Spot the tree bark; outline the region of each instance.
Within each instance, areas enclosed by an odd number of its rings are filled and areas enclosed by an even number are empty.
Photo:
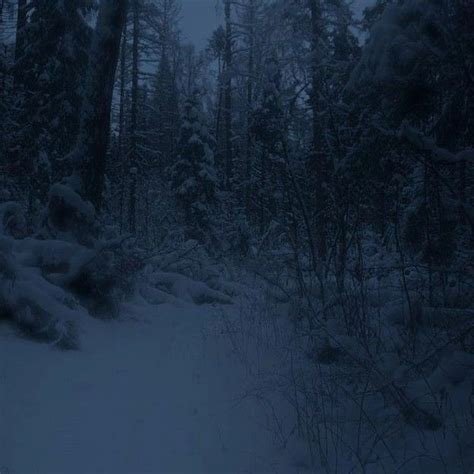
[[[27,0],[18,0],[17,9],[16,37],[15,52],[14,79],[14,84],[18,85],[21,77],[20,73],[21,69],[19,64],[24,54],[25,46],[25,30],[27,22]]]
[[[324,145],[323,140],[323,130],[318,116],[319,108],[318,94],[321,86],[321,68],[318,59],[320,53],[319,48],[319,43],[321,23],[321,8],[319,0],[308,0],[311,18],[311,97],[312,119],[312,132],[311,171],[315,181],[315,207],[317,216],[316,227],[318,254],[320,259],[325,260],[327,252],[327,227],[326,222],[327,218],[326,214],[328,201],[327,191],[328,187],[327,176],[328,171],[325,154],[323,150]]]
[[[137,192],[137,167],[138,163],[137,140],[138,110],[138,95],[139,51],[139,7],[138,0],[133,0],[133,31],[132,54],[132,79],[131,102],[130,142],[130,185],[129,208],[129,229],[131,233],[136,233],[136,214]]]
[[[230,0],[225,0],[225,64],[224,87],[224,116],[225,138],[225,166],[226,188],[230,191],[233,169],[233,159],[232,136],[232,52],[232,33]]]
[[[254,47],[255,39],[254,41],[255,17],[255,0],[249,0],[249,13],[248,48],[249,48],[248,57],[247,74],[248,72],[247,87],[247,107],[246,142],[246,178],[249,183],[251,177],[252,157],[252,135],[251,131],[253,95],[254,69]]]
[[[80,130],[74,153],[76,161],[76,169],[81,179],[81,189],[84,198],[89,199],[94,205],[97,211],[101,210],[105,178],[106,156],[110,132],[110,117],[113,89],[120,48],[120,42],[125,21],[127,0],[101,0],[99,13],[91,47],[88,70],[86,79],[85,92],[82,108]]]
[[[126,153],[124,152],[125,138],[125,111],[126,89],[126,81],[127,77],[126,70],[127,48],[127,27],[126,20],[123,30],[123,34],[121,50],[120,69],[120,98],[119,121],[118,153],[119,167],[121,171],[120,182],[120,232],[123,232],[124,218],[125,190],[125,171],[126,167],[125,160]]]

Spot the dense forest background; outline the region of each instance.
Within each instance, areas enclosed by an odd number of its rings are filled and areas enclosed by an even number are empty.
[[[268,348],[277,364],[255,370],[255,391],[272,414],[276,441],[291,449],[293,437],[304,442],[315,472],[473,472],[474,363],[473,338],[474,295],[474,5],[472,0],[378,0],[357,17],[347,0],[224,0],[217,2],[224,19],[202,52],[180,40],[180,0],[0,0],[0,317],[26,336],[67,349],[81,348],[78,329],[83,313],[105,319],[120,317],[121,303],[138,297],[156,305],[183,299],[199,304],[238,304],[242,317],[226,321],[227,333],[245,365],[259,355],[248,350],[250,340]],[[281,422],[278,407],[289,406],[291,422]]]

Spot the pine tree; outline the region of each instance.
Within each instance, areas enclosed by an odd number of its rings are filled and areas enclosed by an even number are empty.
[[[180,10],[177,0],[160,0],[156,2],[157,11],[156,18],[156,27],[159,43],[159,62],[152,99],[153,115],[151,120],[154,134],[152,146],[158,154],[158,168],[160,173],[172,163],[176,150],[177,135],[179,131],[178,93],[176,81],[176,58],[179,47],[177,26]]]
[[[259,211],[259,222],[261,233],[265,230],[271,220],[276,215],[277,209],[276,205],[281,171],[279,164],[282,158],[282,148],[285,138],[283,106],[281,99],[282,94],[281,87],[281,72],[277,60],[271,56],[265,63],[265,77],[261,102],[257,107],[252,117],[252,131],[259,148],[256,150],[260,157],[259,162],[255,164],[256,191],[259,197],[258,201]]]
[[[233,37],[231,11],[231,0],[224,0],[225,32],[225,41],[224,60],[225,64],[224,77],[224,130],[225,156],[225,175],[226,189],[231,191],[234,164],[233,141],[233,125],[232,121],[233,115],[232,72],[233,74]]]
[[[84,76],[88,60],[90,37],[91,30],[81,15],[89,9],[83,0],[49,1],[32,0],[30,3],[19,1],[18,32],[15,54],[14,77],[17,115],[14,117],[19,126],[16,133],[9,139],[11,143],[10,150],[11,157],[14,161],[25,159],[22,165],[26,171],[27,180],[26,187],[29,191],[30,211],[36,199],[44,200],[49,184],[65,176],[71,171],[63,159],[74,145],[79,127],[79,116],[78,111],[81,107],[82,95],[81,82]]]
[[[203,121],[199,94],[196,90],[185,102],[183,122],[181,129],[178,148],[179,154],[176,162],[172,169],[172,187],[176,197],[177,205],[183,214],[186,228],[185,233],[187,238],[204,242],[209,241],[212,231],[212,220],[213,210],[216,203],[217,180],[214,165],[214,158],[210,145],[210,137],[206,126]]]
[[[163,54],[161,58],[156,83],[153,100],[156,129],[156,149],[158,153],[159,169],[162,170],[171,164],[175,154],[178,117],[178,97],[174,74],[172,70],[169,58],[167,54]]]

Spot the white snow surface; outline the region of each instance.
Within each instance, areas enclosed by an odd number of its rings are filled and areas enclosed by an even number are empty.
[[[222,329],[220,307],[164,304],[152,306],[140,303],[124,305],[120,320],[100,321],[85,316],[81,323],[81,351],[61,352],[47,344],[40,344],[19,338],[8,326],[0,325],[0,472],[4,474],[135,473],[301,473],[276,446],[256,402],[242,396],[247,382],[245,372],[233,353],[229,339]]]

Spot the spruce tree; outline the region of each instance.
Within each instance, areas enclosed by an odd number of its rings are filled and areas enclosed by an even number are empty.
[[[184,107],[184,114],[178,147],[179,152],[177,161],[172,168],[172,187],[176,197],[178,208],[182,211],[185,222],[185,234],[187,238],[204,242],[208,241],[212,231],[212,215],[216,200],[217,181],[214,164],[214,157],[210,145],[210,138],[207,127],[203,121],[198,90],[194,92],[186,101]]]
[[[257,152],[260,158],[255,164],[256,192],[258,196],[258,219],[261,231],[263,233],[277,211],[277,203],[280,190],[278,185],[281,175],[281,161],[285,134],[284,117],[281,98],[282,94],[281,87],[281,73],[277,60],[273,56],[265,62],[265,77],[261,102],[254,112],[252,122],[252,129],[258,148]]]
[[[49,184],[67,175],[71,171],[63,159],[74,145],[79,126],[79,114],[82,98],[81,84],[87,67],[91,30],[82,16],[89,8],[83,0],[47,1],[34,0],[21,6],[24,17],[20,22],[15,55],[14,76],[15,80],[16,112],[15,120],[19,126],[15,134],[9,137],[11,158],[15,161],[21,160],[26,177],[24,184],[29,191],[30,211],[36,199],[43,200],[46,196]]]

